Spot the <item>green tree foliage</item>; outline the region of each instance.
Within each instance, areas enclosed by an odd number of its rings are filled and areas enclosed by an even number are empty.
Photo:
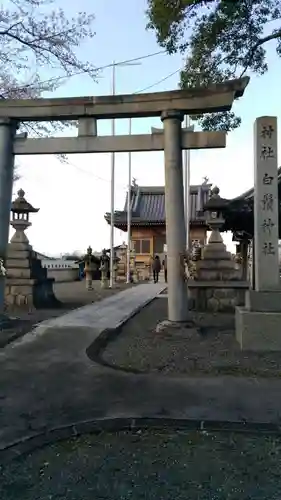
[[[268,70],[266,44],[271,41],[275,42],[277,54],[281,56],[281,27],[275,28],[281,17],[281,0],[148,0],[148,28],[154,30],[159,44],[166,49],[169,54],[179,52],[185,56],[185,66],[180,75],[180,88],[185,88],[219,82],[228,79],[240,77],[250,72],[262,75]],[[192,118],[197,119],[204,130],[230,130],[240,126],[241,119],[231,112],[206,115]]]

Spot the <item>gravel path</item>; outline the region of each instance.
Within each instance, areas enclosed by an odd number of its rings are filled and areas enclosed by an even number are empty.
[[[103,354],[103,358],[108,362],[117,366],[141,371],[160,372],[164,374],[186,374],[190,376],[225,375],[272,377],[281,377],[281,352],[266,353],[262,352],[257,353],[242,351],[235,339],[234,322],[234,315],[228,314],[213,314],[193,313],[192,318],[195,323],[195,328],[169,328],[157,334],[155,330],[157,323],[167,318],[167,299],[157,298],[124,326],[116,340],[108,344]]]
[[[6,314],[10,317],[15,319],[9,325],[0,330],[0,349],[4,347],[11,342],[27,333],[37,324],[45,320],[57,317],[72,310],[103,299],[133,285],[124,283],[116,285],[114,289],[102,289],[99,282],[93,282],[94,289],[91,292],[86,290],[85,280],[73,282],[57,283],[54,286],[54,292],[57,298],[61,303],[61,307],[53,309],[42,309],[38,310],[34,309],[30,310],[26,308],[10,308],[6,310]]]
[[[97,436],[91,435],[63,442],[44,448],[0,468],[1,478],[0,488],[1,500],[50,500],[54,499],[75,500],[153,500],[185,500],[189,499],[208,500],[281,500],[281,438],[254,435],[195,432],[164,430],[155,431],[120,432],[115,434],[103,433]]]

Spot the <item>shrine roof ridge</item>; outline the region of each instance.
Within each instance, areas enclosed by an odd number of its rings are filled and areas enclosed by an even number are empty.
[[[140,192],[142,194],[165,194],[165,187],[164,185],[158,186],[141,186],[135,185],[137,186],[131,186],[131,191],[135,190]],[[212,188],[212,184],[209,183],[207,184],[190,185],[190,193],[194,194],[196,193],[197,194],[199,189],[202,189],[208,191]]]
[[[98,119],[160,116],[163,111],[172,110],[180,111],[184,114],[195,114],[207,112],[226,111],[231,109],[233,100],[242,96],[249,81],[249,77],[230,80],[207,86],[200,86],[187,89],[152,93],[98,96],[28,99],[5,99],[0,101],[0,118],[10,118],[21,122],[28,121],[71,120],[86,117],[92,117]]]
[[[165,186],[136,186],[131,186],[131,225],[165,225],[166,221],[165,208]],[[203,212],[203,208],[210,196],[212,184],[190,185],[190,219],[193,224],[198,225],[205,224],[205,217]],[[127,194],[123,210],[115,211],[114,218],[114,223],[116,227],[127,227]],[[111,220],[111,213],[106,213],[104,217],[109,224]]]

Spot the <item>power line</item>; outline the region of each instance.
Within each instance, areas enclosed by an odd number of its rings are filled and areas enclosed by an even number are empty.
[[[167,80],[179,72],[182,68],[179,68],[179,69],[171,73],[150,85],[138,91],[136,91],[132,94],[136,94],[141,93],[154,87],[158,85]],[[67,163],[75,168],[80,171],[89,175],[91,175],[96,178],[103,181],[108,182],[110,183],[111,181],[98,176],[90,172],[84,170],[68,160]],[[126,189],[126,186],[119,184],[119,186]]]
[[[182,68],[179,68],[179,69],[171,73],[165,77],[161,79],[153,84],[144,88],[139,91],[134,92],[133,94],[138,94],[146,91],[151,89],[167,80],[176,74],[180,72]]]
[[[82,169],[82,168],[75,164],[70,161],[67,161],[67,164],[74,167],[75,168],[83,173],[91,176],[101,181],[110,183],[110,180],[108,179],[106,179],[86,170]],[[126,190],[126,185],[122,184],[117,184],[118,186],[124,190],[125,188]]]
[[[144,56],[136,57],[135,58],[117,62],[118,63],[112,63],[99,67],[95,68],[95,71],[100,71],[109,68],[113,66],[123,65],[142,60],[147,59],[167,52],[163,50],[145,55]],[[39,84],[51,83],[53,81],[58,81],[71,78],[75,76],[84,74],[89,73],[89,69],[75,72],[70,75],[66,75],[59,77],[55,77],[45,80],[39,82]],[[11,87],[9,91],[15,91],[35,86],[34,83],[24,85],[15,87]],[[9,92],[7,91],[1,95],[4,96]]]
[[[136,91],[132,94],[136,94],[141,93],[154,87],[160,84],[173,76],[178,73],[181,69],[180,67],[179,69],[169,74],[150,85],[138,91]],[[68,158],[67,160],[67,164],[74,167],[75,168],[83,173],[87,175],[89,175],[101,181],[110,183],[110,180],[106,179],[86,170],[83,169],[69,160]],[[118,184],[120,188],[125,189],[127,189],[125,185]],[[152,53],[151,55],[143,56],[143,58],[146,57],[152,57]],[[137,58],[133,60],[136,60],[141,58]],[[122,64],[120,61],[118,64]],[[113,66],[113,64],[112,64],[108,66]]]

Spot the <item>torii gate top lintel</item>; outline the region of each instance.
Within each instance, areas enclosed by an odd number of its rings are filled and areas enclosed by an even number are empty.
[[[240,79],[231,80],[205,87],[196,87],[184,90],[179,90],[153,93],[120,95],[55,98],[47,99],[43,98],[37,99],[9,99],[0,101],[0,118],[9,118],[20,122],[31,121],[47,121],[70,120],[88,117],[100,119],[147,117],[160,116],[163,111],[172,110],[179,111],[185,114],[197,114],[230,110],[234,99],[242,96],[249,81],[248,76]]]

